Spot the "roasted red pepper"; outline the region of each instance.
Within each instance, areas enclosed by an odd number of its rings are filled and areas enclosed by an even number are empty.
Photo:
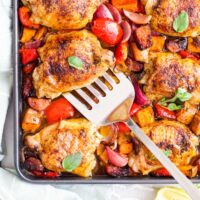
[[[180,51],[179,52],[180,56],[183,58],[190,58],[194,60],[198,60],[196,59],[198,58],[186,51],[182,50]]]
[[[124,63],[128,56],[128,44],[127,42],[123,43],[122,42],[118,44],[115,50],[116,65],[117,64],[124,64]]]
[[[115,123],[116,126],[118,131],[121,132],[129,132],[130,130],[130,129],[125,123],[121,122],[119,122]]]
[[[130,110],[130,116],[132,116],[136,113],[141,109],[141,105],[139,105],[135,103],[133,103]]]
[[[160,169],[159,169],[153,172],[153,175],[160,177],[169,177],[172,175],[166,170],[168,169],[162,168]]]
[[[47,178],[55,178],[60,176],[60,174],[56,172],[46,172],[36,171],[32,171],[32,172],[36,177]]]
[[[156,110],[157,115],[158,117],[162,117],[172,119],[176,119],[176,115],[174,111],[171,111],[166,108],[162,106],[157,103],[155,103],[154,106]]]
[[[67,118],[73,117],[75,113],[75,109],[74,108],[65,98],[62,97],[54,101],[46,108],[45,113],[47,118],[48,124],[51,124],[61,120]]]
[[[115,22],[114,21],[110,19],[99,18],[93,21],[92,30],[95,35],[104,42],[110,45],[115,45],[121,41],[123,36],[123,31],[120,25]]]
[[[130,130],[130,128],[123,122],[119,122],[115,123],[116,126],[118,131],[121,132],[129,132]],[[130,109],[130,116],[132,116],[138,112],[141,108],[141,106],[135,103],[133,103]]]
[[[19,18],[22,25],[26,27],[31,28],[38,29],[39,27],[39,25],[37,24],[32,23],[29,18],[30,18],[30,11],[27,7],[23,6],[24,7],[20,7],[18,12],[19,14]]]
[[[36,60],[38,57],[37,49],[21,49],[20,51],[22,59],[22,64],[26,65],[27,64],[31,62]]]

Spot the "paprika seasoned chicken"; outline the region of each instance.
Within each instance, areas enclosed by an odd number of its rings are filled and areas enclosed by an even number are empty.
[[[146,72],[145,79],[145,85],[144,90],[148,98],[152,100],[159,100],[164,97],[168,98],[169,97],[173,96],[178,88],[185,88],[188,92],[192,94],[192,98],[190,99],[190,103],[195,104],[200,103],[200,66],[197,62],[193,60],[188,58],[182,59],[179,55],[171,53],[156,53],[153,57],[152,62],[151,62],[145,66],[145,74]]]
[[[96,9],[102,2],[102,0],[22,0],[23,4],[29,7],[32,13],[30,20],[35,23],[50,27],[57,30],[70,29],[80,29],[86,26],[88,22],[90,22]]]
[[[152,29],[161,33],[172,36],[179,36],[181,37],[190,36],[194,37],[200,34],[200,0],[155,0],[157,1],[157,5],[156,6],[153,10],[151,24]],[[188,27],[185,31],[181,32],[176,32],[173,28],[173,23],[176,18],[182,11],[186,11],[188,15],[189,23]]]
[[[33,81],[37,96],[40,98],[41,97],[53,98],[58,97],[61,93],[70,91],[79,88],[83,87],[93,82],[97,78],[102,75],[103,75],[106,70],[114,65],[114,56],[112,52],[108,50],[102,48],[100,44],[95,35],[88,31],[84,30],[83,31],[79,31],[67,33],[61,33],[49,35],[44,46],[38,49],[39,54],[41,58],[42,63],[36,68],[33,74]],[[73,67],[69,65],[68,61],[68,57],[72,56],[78,57],[82,61],[83,65],[83,69],[78,69]]]
[[[75,153],[81,153],[82,157],[81,164],[77,168],[72,171],[72,173],[80,176],[87,177],[92,175],[92,171],[96,164],[96,161],[94,153],[98,144],[99,146],[101,136],[97,132],[96,127],[91,123],[85,119],[80,118],[78,119],[63,120],[52,125],[46,127],[39,132],[32,136],[27,136],[25,139],[27,146],[32,149],[36,149],[39,153],[42,163],[47,169],[57,172],[65,172],[65,170],[62,166],[62,162],[66,157]]]
[[[182,170],[186,173],[186,175],[190,176],[189,172],[192,168],[194,170],[190,164],[191,159],[198,154],[197,148],[198,144],[198,138],[184,125],[178,122],[174,121],[165,120],[161,120],[153,123],[148,126],[142,128],[148,136],[153,140],[158,147],[162,149],[165,154]],[[141,173],[146,176],[148,173],[153,171],[162,167],[158,160],[141,144],[138,153],[132,152],[129,157],[129,165],[135,173]],[[196,170],[192,176],[196,175]]]

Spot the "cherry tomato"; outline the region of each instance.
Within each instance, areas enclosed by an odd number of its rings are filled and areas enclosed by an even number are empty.
[[[104,42],[110,45],[115,45],[120,42],[123,36],[123,31],[120,25],[115,22],[114,21],[110,19],[99,18],[93,21],[92,30],[95,35]]]
[[[60,98],[54,101],[46,108],[45,113],[47,118],[48,124],[51,124],[61,120],[67,118],[73,117],[75,113],[75,110],[73,106],[63,97]]]

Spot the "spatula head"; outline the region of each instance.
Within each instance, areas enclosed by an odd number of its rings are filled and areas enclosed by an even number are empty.
[[[84,116],[93,123],[97,125],[105,125],[113,122],[120,121],[124,121],[125,119],[124,117],[125,113],[120,113],[122,114],[116,113],[118,117],[111,117],[111,115],[124,101],[126,105],[127,115],[135,96],[134,88],[131,82],[124,74],[120,73],[115,74],[111,71],[107,71],[103,76],[99,78],[93,83],[81,89],[78,89],[73,92],[63,94],[64,97]]]

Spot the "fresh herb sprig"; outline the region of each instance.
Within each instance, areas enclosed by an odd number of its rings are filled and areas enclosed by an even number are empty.
[[[182,88],[178,88],[175,94],[175,96],[169,99],[164,98],[159,101],[159,104],[167,108],[172,111],[177,110],[179,110],[183,108],[183,102],[188,101],[191,97],[192,95],[186,91],[186,90]]]
[[[68,172],[70,172],[77,168],[80,164],[82,160],[82,155],[79,151],[78,153],[72,154],[68,156],[62,161],[62,165],[64,169]]]
[[[187,12],[185,11],[181,11],[179,15],[177,16],[173,22],[173,28],[175,31],[180,33],[185,31],[185,29],[186,31],[189,25],[189,17]]]
[[[83,63],[81,59],[75,56],[71,56],[69,57],[68,57],[67,61],[70,66],[79,70],[83,70],[84,68],[83,67]]]

